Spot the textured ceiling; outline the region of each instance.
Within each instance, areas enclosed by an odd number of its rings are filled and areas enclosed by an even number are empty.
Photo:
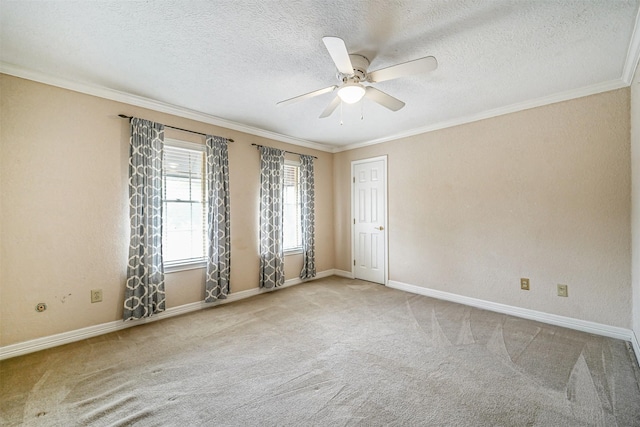
[[[634,29],[637,24],[638,0],[525,1],[485,0],[431,1],[415,0],[351,1],[241,1],[33,2],[1,0],[0,5],[0,58],[5,72],[44,75],[86,86],[110,89],[213,116],[237,125],[272,132],[287,140],[311,141],[331,147],[352,146],[409,134],[517,105],[521,105],[569,93],[583,93],[625,85],[625,72],[635,67],[639,50]],[[336,69],[321,39],[329,35],[343,38],[350,52],[367,56],[373,70],[429,55],[437,57],[440,66],[434,72],[378,83],[374,86],[407,103],[399,112],[392,112],[368,100],[339,109],[329,118],[317,118],[335,94],[326,94],[288,106],[276,106],[277,101],[336,84]]]

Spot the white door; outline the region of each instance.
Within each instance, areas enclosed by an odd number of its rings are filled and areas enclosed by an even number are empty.
[[[352,162],[352,172],[353,198],[352,202],[353,222],[353,232],[352,236],[354,260],[354,278],[384,284],[386,279],[386,188],[386,156],[378,158]]]

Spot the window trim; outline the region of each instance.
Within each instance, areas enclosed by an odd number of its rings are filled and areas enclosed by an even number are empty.
[[[197,269],[206,268],[207,260],[207,256],[206,252],[202,258],[198,258],[184,259],[172,261],[165,261],[163,257],[163,268],[165,273],[169,273]],[[203,176],[203,188],[206,188],[206,178],[207,174],[206,167],[206,148],[205,144],[169,138],[164,138],[164,144],[173,147],[195,151],[201,151],[205,158]],[[205,217],[207,209],[206,204],[207,202],[205,193],[203,200],[205,207]],[[208,245],[208,241],[205,241],[205,252]],[[163,163],[163,185],[164,183],[164,161]],[[206,229],[205,231],[205,239],[208,239]],[[166,212],[163,211],[163,223]],[[163,206],[165,202],[163,195]],[[164,188],[163,193],[166,191]]]
[[[283,243],[283,251],[285,256],[299,254],[303,253],[302,241],[299,246],[287,248],[284,248],[284,240]],[[298,174],[300,173],[301,162],[300,161],[285,159],[285,165],[294,166],[298,168]],[[298,219],[299,223],[300,231],[302,226],[301,222],[301,218]],[[298,191],[300,191],[299,178],[299,174],[298,177]],[[283,207],[284,205],[284,199],[283,201]],[[284,223],[283,226],[284,228]]]
[[[206,259],[204,260],[190,261],[186,262],[182,261],[171,261],[164,264],[164,273],[172,273],[182,271],[192,270],[197,269],[206,268],[206,263],[207,263]]]
[[[297,247],[299,248],[292,248],[285,250],[284,251],[284,255],[287,256],[301,254],[304,252],[302,247]]]

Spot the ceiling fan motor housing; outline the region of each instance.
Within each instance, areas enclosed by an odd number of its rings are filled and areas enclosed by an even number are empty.
[[[367,75],[367,70],[370,64],[369,60],[365,57],[361,55],[354,54],[350,54],[349,57],[351,61],[353,68],[353,74],[349,75],[341,73],[338,73],[338,79],[342,82],[352,81],[359,82],[366,81]]]

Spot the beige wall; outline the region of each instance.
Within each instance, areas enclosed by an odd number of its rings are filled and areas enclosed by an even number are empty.
[[[631,146],[632,190],[632,257],[632,299],[633,313],[632,328],[635,334],[637,340],[640,340],[640,63],[636,69],[634,78],[631,88]],[[640,354],[636,355],[640,358]]]
[[[316,252],[318,272],[332,269],[334,261],[333,188],[333,154],[290,145],[198,122],[0,74],[1,111],[0,150],[0,182],[2,194],[0,209],[0,301],[1,307],[0,346],[121,319],[129,235],[127,174],[129,126],[127,121],[116,117],[120,113],[138,116],[175,126],[236,139],[229,147],[232,251],[231,280],[232,293],[256,288],[258,280],[258,230],[259,154],[251,142],[316,155]],[[172,307],[203,300],[203,273],[202,269],[166,274],[167,306]],[[286,278],[298,277],[302,257],[294,255],[286,259]],[[166,137],[199,141],[199,136],[167,129]],[[91,304],[89,290],[102,287],[104,295],[103,303]],[[49,307],[44,313],[35,313],[34,306],[44,301]]]
[[[0,76],[0,346],[121,319],[128,243],[127,170],[129,123],[116,116],[121,113],[236,139],[229,147],[232,230],[232,293],[258,287],[258,155],[252,142],[316,155],[316,231],[317,271],[336,269],[351,271],[350,214],[350,161],[381,155],[388,155],[389,213],[389,279],[487,300],[622,327],[631,327],[631,224],[630,101],[632,107],[634,172],[639,169],[638,76],[633,87],[543,107],[333,155],[8,76]],[[203,299],[203,270],[191,270],[166,275],[168,307],[174,307]],[[634,331],[640,331],[640,274],[633,275]],[[299,255],[286,258],[286,278],[297,277],[301,262]],[[90,304],[89,289],[103,288],[104,303]],[[569,299],[555,296],[557,283],[569,284]],[[167,130],[167,137],[200,141],[190,134]],[[531,291],[519,290],[519,277],[531,278]],[[635,174],[634,207],[638,206],[640,184]],[[45,301],[49,308],[45,313],[35,313],[34,305]],[[639,236],[640,224],[634,214],[634,236]]]
[[[334,159],[336,269],[351,271],[350,214],[350,161],[388,154],[389,226],[389,279],[475,298],[616,326],[629,328],[631,315],[629,88],[529,110],[337,154]],[[569,298],[555,296],[558,283],[569,285]],[[531,291],[521,291],[518,284],[521,277],[531,278]]]

